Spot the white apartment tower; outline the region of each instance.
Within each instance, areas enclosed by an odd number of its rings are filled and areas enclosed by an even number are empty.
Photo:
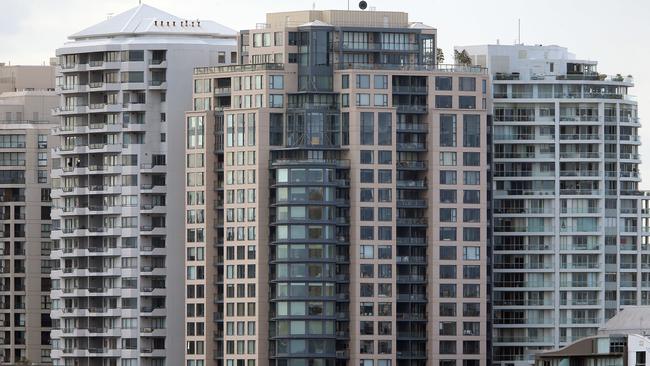
[[[61,122],[55,133],[60,139],[60,145],[53,150],[52,173],[52,234],[54,267],[52,271],[52,361],[54,365],[97,366],[176,366],[184,363],[184,280],[185,276],[184,219],[184,111],[192,109],[192,71],[199,65],[228,64],[235,59],[235,31],[210,21],[182,19],[146,5],[141,5],[70,36],[70,41],[56,51],[61,64],[57,69],[57,86],[60,96],[60,105],[55,111]]]
[[[488,67],[493,77],[493,177],[492,182],[493,202],[492,281],[493,363],[501,365],[530,364],[541,350],[561,347],[579,338],[595,334],[598,328],[625,306],[650,304],[650,249],[644,239],[647,232],[647,212],[639,189],[639,145],[637,104],[627,91],[634,85],[631,76],[608,76],[597,72],[597,62],[577,59],[564,48],[556,46],[485,45],[456,48],[466,50],[475,64]]]

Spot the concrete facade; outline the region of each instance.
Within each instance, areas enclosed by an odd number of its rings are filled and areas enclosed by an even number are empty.
[[[62,142],[54,151],[54,165],[52,173],[54,210],[52,237],[55,249],[51,255],[58,265],[52,272],[53,361],[55,365],[150,366],[182,364],[184,351],[184,286],[184,229],[183,220],[184,180],[182,173],[184,166],[184,111],[191,108],[191,75],[194,67],[205,64],[228,64],[235,49],[234,31],[210,21],[182,19],[146,5],[142,5],[72,35],[70,42],[58,49],[57,86],[61,102],[55,112],[60,118],[60,125],[55,132]]]

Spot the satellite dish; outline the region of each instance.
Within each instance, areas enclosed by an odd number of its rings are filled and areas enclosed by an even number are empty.
[[[359,7],[361,10],[365,10],[367,7],[367,2],[363,0],[359,2]]]

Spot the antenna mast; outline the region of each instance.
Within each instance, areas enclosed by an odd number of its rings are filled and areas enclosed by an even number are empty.
[[[518,44],[521,44],[521,21],[519,17],[518,22]]]

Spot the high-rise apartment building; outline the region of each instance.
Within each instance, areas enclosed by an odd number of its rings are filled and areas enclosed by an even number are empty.
[[[239,65],[197,68],[194,73],[194,110],[186,113],[186,366],[317,366],[360,365],[364,366],[485,365],[487,357],[487,213],[489,76],[484,68],[436,65],[436,30],[421,23],[409,23],[407,13],[328,10],[272,13],[256,28],[238,33]]]
[[[492,288],[494,364],[508,365],[533,363],[536,352],[565,345],[576,339],[595,334],[598,327],[626,305],[650,305],[650,254],[646,239],[648,210],[639,191],[639,121],[636,101],[627,93],[633,84],[630,76],[608,76],[597,72],[597,62],[577,59],[564,48],[556,46],[488,45],[456,48],[466,50],[475,64],[488,67],[493,78],[493,225]]]
[[[49,276],[50,264],[50,211],[51,207],[49,178],[50,160],[50,148],[56,144],[56,138],[50,134],[55,123],[50,111],[59,103],[54,90],[41,90],[54,88],[54,78],[40,80],[32,85],[30,76],[25,80],[20,73],[12,79],[14,84],[29,89],[0,93],[0,365],[14,365],[21,361],[29,360],[35,365],[50,364],[50,281]],[[17,66],[21,69],[41,68],[28,66]]]
[[[184,282],[185,260],[183,212],[184,200],[184,112],[192,107],[192,71],[197,65],[230,63],[235,56],[235,31],[210,21],[182,19],[146,5],[141,5],[70,36],[70,42],[58,49],[57,81],[61,104],[55,111],[60,118],[60,125],[55,132],[60,138],[60,145],[54,149],[53,164],[52,259],[57,263],[52,272],[52,360],[54,365],[103,366],[175,366],[184,363]]]

